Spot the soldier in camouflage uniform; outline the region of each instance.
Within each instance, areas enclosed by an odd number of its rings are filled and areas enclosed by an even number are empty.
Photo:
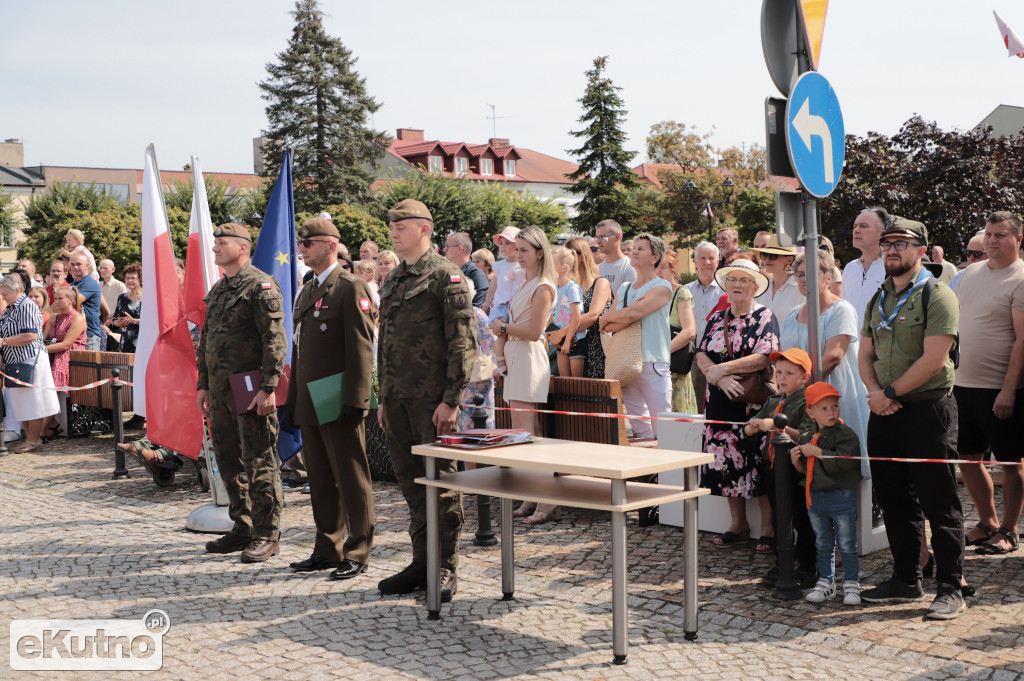
[[[467,384],[477,350],[471,297],[460,269],[431,250],[432,217],[424,203],[405,199],[388,212],[392,240],[402,261],[386,278],[381,288],[378,364],[380,404],[377,417],[387,433],[390,457],[410,511],[410,534],[413,546],[413,562],[405,570],[380,582],[378,588],[384,594],[404,594],[426,587],[426,489],[414,480],[425,475],[424,458],[411,454],[412,445],[430,443],[455,428],[461,396]],[[458,588],[455,574],[463,517],[461,493],[443,489],[439,501],[441,601],[449,601]],[[436,459],[439,474],[455,472],[455,461]]]
[[[229,496],[229,515],[235,524],[230,532],[205,546],[210,553],[242,552],[241,562],[262,562],[279,553],[278,544],[282,497],[276,445],[278,430],[274,393],[285,363],[287,344],[283,321],[283,296],[277,281],[249,264],[249,255],[252,243],[246,227],[229,222],[215,229],[214,259],[226,275],[213,286],[206,299],[207,311],[198,349],[198,407],[208,420],[218,467]],[[259,369],[262,373],[260,388],[245,414],[236,414],[229,379],[229,375]]]

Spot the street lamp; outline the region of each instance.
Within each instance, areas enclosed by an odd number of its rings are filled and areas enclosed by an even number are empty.
[[[734,189],[735,185],[731,179],[727,177],[721,186],[724,197],[722,201],[713,201],[703,195],[698,186],[691,178],[684,186],[686,193],[689,198],[689,205],[696,207],[703,207],[708,221],[709,241],[714,242],[713,225],[713,212],[712,207],[717,206],[728,206],[731,201],[731,196]]]

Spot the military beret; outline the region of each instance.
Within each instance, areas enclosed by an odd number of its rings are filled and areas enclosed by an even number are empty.
[[[388,212],[388,221],[393,222],[413,218],[418,218],[433,221],[431,214],[427,208],[422,202],[411,199],[406,199],[393,206]]]
[[[882,240],[892,236],[906,236],[918,239],[926,246],[928,245],[928,236],[926,228],[923,223],[896,216],[893,221],[883,232],[880,238]]]
[[[213,233],[215,237],[235,237],[243,239],[251,243],[252,239],[248,229],[242,225],[234,223],[226,223],[217,227]]]
[[[318,217],[307,220],[299,230],[298,237],[304,239],[316,236],[330,236],[340,240],[340,232],[330,220]]]

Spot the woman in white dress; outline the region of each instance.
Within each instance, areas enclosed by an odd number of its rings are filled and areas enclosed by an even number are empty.
[[[54,386],[47,353],[43,344],[41,311],[37,305],[24,294],[24,282],[19,274],[6,275],[0,283],[0,296],[5,306],[0,322],[0,355],[3,359],[3,373],[38,387],[23,387],[4,378],[6,390],[10,391],[11,402],[15,418],[21,422],[25,432],[25,443],[12,451],[23,453],[35,450],[42,445],[41,432],[44,418],[58,413],[60,409]],[[35,366],[28,372],[17,370],[27,366]]]
[[[525,281],[510,300],[508,320],[494,319],[491,328],[494,336],[506,336],[504,355],[508,373],[504,378],[503,396],[513,409],[537,409],[538,405],[547,401],[550,378],[550,364],[543,337],[544,330],[548,324],[555,297],[555,272],[549,243],[544,232],[534,225],[520,230],[515,241],[516,258],[525,273]],[[514,512],[517,517],[525,517],[525,522],[535,524],[558,519],[561,511],[558,507],[527,502]],[[511,425],[538,435],[539,423],[536,413],[512,411]]]

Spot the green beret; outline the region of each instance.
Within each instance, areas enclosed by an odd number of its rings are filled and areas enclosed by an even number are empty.
[[[923,245],[928,246],[928,236],[926,228],[923,223],[896,216],[891,224],[882,233],[880,240],[893,236],[905,236],[918,239]]]
[[[413,218],[418,218],[433,221],[431,214],[427,208],[422,202],[411,199],[405,199],[397,204],[388,211],[388,221],[393,222]]]
[[[226,223],[217,227],[213,233],[215,237],[235,237],[243,239],[251,243],[252,239],[248,229],[242,225],[234,223]]]
[[[330,236],[340,240],[340,233],[333,223],[328,219],[318,217],[307,220],[300,228],[298,234],[299,238],[305,239],[316,236]]]

